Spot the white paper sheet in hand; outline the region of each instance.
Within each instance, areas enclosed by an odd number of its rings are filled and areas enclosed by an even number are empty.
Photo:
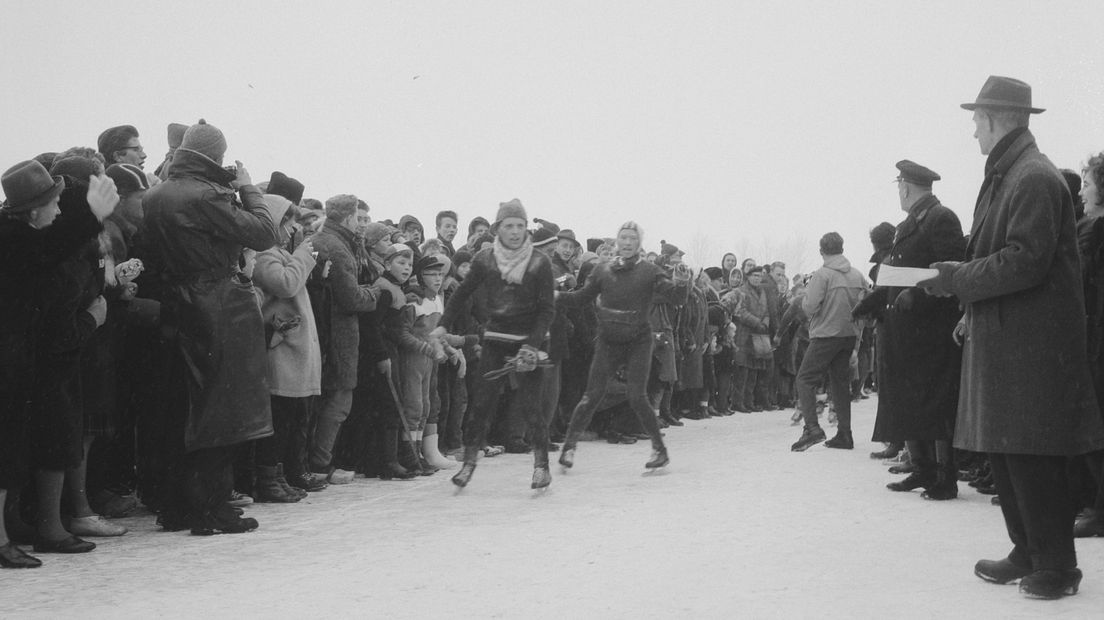
[[[876,285],[881,286],[908,287],[914,287],[918,282],[936,277],[939,273],[937,269],[927,268],[920,268],[898,267],[883,264],[879,267]]]

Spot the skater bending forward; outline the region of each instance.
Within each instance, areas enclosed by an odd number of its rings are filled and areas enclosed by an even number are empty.
[[[656,413],[647,397],[646,390],[651,364],[654,340],[649,318],[654,301],[658,300],[678,305],[686,303],[689,289],[690,273],[684,264],[675,265],[672,279],[662,268],[641,259],[640,252],[644,232],[639,225],[630,221],[621,226],[616,239],[617,255],[615,259],[598,266],[583,288],[576,291],[558,294],[556,303],[566,306],[584,305],[597,299],[598,335],[585,393],[573,412],[559,461],[565,469],[573,466],[577,441],[587,426],[607,390],[608,382],[622,365],[626,366],[627,393],[629,404],[651,437],[653,452],[645,467],[651,469],[667,466],[669,459],[658,427]]]
[[[493,247],[482,250],[473,257],[470,272],[450,299],[434,333],[438,337],[443,337],[459,318],[469,299],[473,300],[473,311],[486,327],[481,340],[481,354],[473,391],[472,414],[464,433],[464,460],[462,468],[451,480],[459,487],[467,486],[475,468],[477,457],[498,407],[498,401],[508,381],[515,387],[513,406],[522,407],[531,429],[534,460],[533,488],[544,488],[550,483],[548,459],[548,429],[555,402],[546,403],[544,373],[540,360],[547,357],[539,349],[545,344],[554,313],[552,265],[548,257],[534,250],[526,228],[527,216],[521,202],[516,199],[500,205],[494,226],[495,238]],[[514,363],[508,372],[499,374],[509,359]]]

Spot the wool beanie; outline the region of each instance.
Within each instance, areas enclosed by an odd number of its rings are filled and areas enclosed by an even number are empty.
[[[522,219],[528,221],[527,215],[524,207],[518,198],[516,198],[504,203],[500,203],[498,211],[496,215],[495,224],[498,224],[507,218],[513,217]]]
[[[151,188],[147,177],[143,170],[132,164],[113,164],[106,169],[106,174],[114,180],[118,193],[123,196]]]
[[[207,157],[221,165],[227,148],[227,144],[223,133],[217,128],[207,123],[204,119],[200,119],[198,123],[188,128],[184,133],[180,148],[197,152]]]
[[[661,255],[669,257],[683,254],[680,249],[676,246],[672,244],[667,243],[665,240],[661,240]]]
[[[453,261],[455,265],[459,266],[465,263],[470,263],[473,258],[473,253],[465,249],[460,249],[456,251],[453,257]]]
[[[178,123],[170,123],[167,128],[167,135],[168,145],[170,149],[175,149],[181,146],[185,133],[189,126]]]

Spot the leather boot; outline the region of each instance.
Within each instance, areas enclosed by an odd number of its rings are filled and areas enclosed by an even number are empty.
[[[256,466],[256,482],[254,488],[255,501],[262,503],[292,503],[300,501],[300,496],[289,494],[277,480],[277,466]]]
[[[278,463],[276,466],[276,481],[287,494],[296,497],[300,500],[308,496],[308,492],[288,484],[287,480],[284,473],[283,463]]]
[[[399,459],[399,429],[385,429],[381,435],[381,459],[383,463],[379,473],[379,478],[386,481],[394,479],[407,480],[416,476],[417,474],[401,465]]]
[[[464,451],[464,462],[459,472],[452,477],[451,481],[457,486],[461,488],[466,487],[472,477],[476,464],[479,452],[478,447],[465,446]]]
[[[934,445],[937,464],[937,476],[935,485],[928,487],[926,491],[921,494],[923,498],[929,500],[947,500],[957,498],[958,494],[957,483],[957,468],[954,461],[952,448],[949,441],[936,441]]]

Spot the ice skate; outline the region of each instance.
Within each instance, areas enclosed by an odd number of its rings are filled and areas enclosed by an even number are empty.
[[[549,469],[546,464],[545,466],[535,467],[533,473],[531,488],[534,489],[540,489],[547,488],[552,481]]]
[[[649,470],[655,470],[667,466],[669,463],[669,459],[667,451],[664,446],[654,447],[650,459],[645,465],[645,468]]]
[[[458,473],[452,477],[451,481],[459,488],[464,488],[469,483],[477,463],[473,462],[465,462]]]
[[[567,469],[572,468],[574,463],[575,449],[576,449],[574,445],[565,444],[562,449],[558,461],[562,468]]]

